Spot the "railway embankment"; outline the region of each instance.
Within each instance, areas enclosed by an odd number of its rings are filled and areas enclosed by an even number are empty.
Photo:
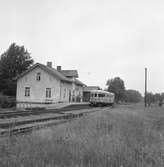
[[[2,112],[0,115],[0,133],[1,135],[11,133],[15,134],[16,132],[19,133],[24,133],[28,131],[32,131],[33,129],[37,129],[45,127],[52,125],[59,124],[59,122],[62,123],[71,120],[71,119],[83,116],[83,115],[98,111],[101,109],[99,108],[93,108],[86,104],[75,104],[62,108],[59,109],[39,110],[20,111],[5,113],[3,114]]]

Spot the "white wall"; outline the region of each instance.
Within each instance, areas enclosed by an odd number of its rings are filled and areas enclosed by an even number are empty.
[[[79,85],[76,85],[75,91],[76,89],[75,94],[75,96],[78,97],[80,97],[80,101],[82,101],[83,97],[82,98],[83,94],[83,87]]]
[[[75,101],[77,96],[79,95],[79,92],[82,96],[82,89],[84,89],[80,86],[78,86],[73,83],[68,83],[64,82],[48,73],[40,68],[41,67],[37,67],[31,71],[24,76],[19,79],[18,78],[17,85],[17,98],[16,96],[17,102],[17,108],[24,108],[32,106],[31,104],[33,103],[33,106],[40,106],[42,105],[38,103],[53,102],[51,103],[65,102],[69,102],[69,90],[71,93],[71,101],[73,97],[73,90],[75,93]],[[46,88],[51,88],[51,98],[46,98]],[[30,96],[28,97],[25,96],[25,87],[30,87]],[[41,74],[41,80],[39,81],[36,80],[36,75],[39,71]]]
[[[72,83],[61,82],[61,96],[60,101],[65,102],[69,102],[69,92],[70,90],[72,95]]]
[[[37,67],[28,73],[17,81],[17,102],[44,102],[49,99],[47,98],[46,97],[46,88],[51,88],[51,93],[52,97],[50,99],[54,102],[58,102],[60,98],[60,81],[59,79],[54,77],[38,67]],[[30,87],[30,97],[26,97],[25,94],[25,87]],[[40,72],[41,74],[41,80],[39,81],[36,80],[36,73],[37,73]]]

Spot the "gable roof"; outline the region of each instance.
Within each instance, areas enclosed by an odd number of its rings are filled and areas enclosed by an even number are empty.
[[[78,78],[78,74],[77,70],[62,70],[60,71],[64,76],[69,77],[73,77]]]
[[[44,70],[51,74],[52,75],[59,78],[61,80],[66,82],[70,82],[71,84],[72,80],[68,78],[67,78],[55,69],[44,65],[39,63],[37,63],[32,66],[27,70],[18,76],[17,79],[21,78],[22,77],[37,67],[39,67]]]
[[[61,81],[72,83],[73,81],[73,80],[68,78],[62,73],[51,67],[49,67],[45,65],[38,63],[36,63],[27,70],[18,76],[17,76],[16,80],[17,78],[17,80],[25,75],[34,69],[38,67],[39,67],[52,75],[59,78]],[[74,80],[75,84],[83,86],[87,86],[85,84],[80,81],[76,79]],[[70,71],[70,76],[72,71],[72,74],[77,74],[74,76],[78,76],[77,70],[62,70],[65,71]]]
[[[87,86],[86,85],[77,79],[75,79],[75,84],[83,86]]]

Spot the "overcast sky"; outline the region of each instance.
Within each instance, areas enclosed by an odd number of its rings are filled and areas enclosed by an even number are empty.
[[[77,69],[79,73],[79,79],[88,85],[98,85],[105,89],[106,80],[117,76],[121,77],[124,81],[127,89],[135,89],[144,92],[144,68],[148,67],[148,90],[154,92],[164,92],[164,5],[164,1],[160,0],[0,0],[0,53],[3,53],[9,46],[13,42],[19,45],[24,45],[31,55],[35,62],[46,63],[46,61],[52,61],[54,66],[61,65],[63,69]]]

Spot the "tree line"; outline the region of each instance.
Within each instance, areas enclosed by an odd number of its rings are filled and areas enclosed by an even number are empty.
[[[115,94],[115,101],[118,102],[131,102],[135,103],[139,102],[143,100],[143,98],[140,92],[136,90],[130,89],[126,89],[125,86],[124,81],[119,77],[114,77],[116,78],[108,79],[106,84],[107,86],[107,91],[112,92]]]
[[[148,92],[146,95],[146,101],[148,106],[151,106],[152,103],[156,103],[160,105],[158,106],[161,106],[164,100],[164,93],[155,93],[153,94],[152,92]]]
[[[136,103],[139,102],[144,101],[144,98],[139,91],[131,89],[126,89],[125,86],[124,81],[119,77],[114,77],[116,78],[108,79],[106,84],[107,86],[107,91],[112,92],[115,94],[115,101],[118,102],[132,102]],[[164,93],[157,93],[147,92],[146,97],[146,102],[149,107],[152,103],[158,103],[156,104],[162,105],[162,104],[164,100]]]

